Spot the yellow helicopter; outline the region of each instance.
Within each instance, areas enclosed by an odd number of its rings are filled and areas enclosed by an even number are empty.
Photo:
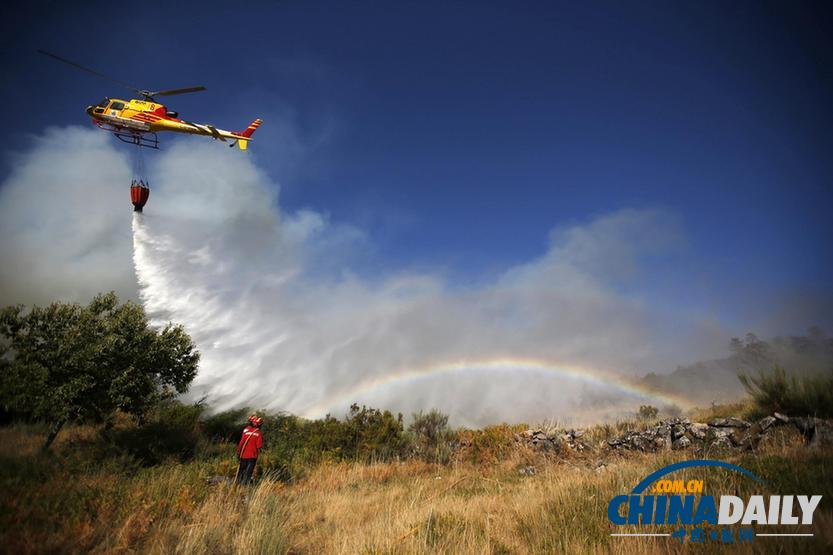
[[[210,124],[196,123],[180,119],[177,112],[168,110],[165,106],[155,100],[155,96],[169,96],[202,91],[206,88],[201,86],[155,91],[134,88],[103,74],[57,55],[43,50],[37,50],[42,54],[92,74],[109,80],[138,93],[143,98],[126,100],[107,97],[95,105],[86,107],[86,113],[93,118],[93,123],[103,130],[113,133],[119,140],[142,147],[158,149],[160,144],[156,133],[165,131],[208,136],[224,142],[231,142],[230,147],[236,146],[245,151],[254,131],[262,124],[262,119],[255,119],[244,131],[234,132],[220,129]]]

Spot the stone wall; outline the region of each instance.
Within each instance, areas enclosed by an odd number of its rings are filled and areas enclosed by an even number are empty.
[[[754,422],[735,417],[713,419],[707,422],[693,422],[686,418],[672,418],[660,421],[646,429],[630,430],[617,437],[605,441],[600,448],[615,451],[654,452],[664,450],[682,450],[694,448],[753,450],[763,438],[773,430],[782,426],[792,426],[799,430],[810,446],[833,445],[833,421],[810,417],[790,417],[777,413]],[[578,452],[593,450],[593,446],[584,439],[586,434],[583,430],[563,430],[548,432],[538,429],[530,429],[515,435],[515,440],[537,450],[555,452],[566,449]]]

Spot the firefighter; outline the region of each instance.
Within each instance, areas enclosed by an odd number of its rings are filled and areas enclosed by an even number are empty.
[[[236,480],[238,484],[247,484],[251,482],[258,455],[263,445],[263,440],[261,430],[263,419],[256,415],[251,415],[248,419],[249,424],[243,430],[241,438],[237,449],[237,453],[239,460],[239,466]]]

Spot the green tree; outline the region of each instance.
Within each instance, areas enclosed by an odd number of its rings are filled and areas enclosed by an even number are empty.
[[[131,414],[141,420],[148,409],[160,400],[185,391],[196,374],[199,356],[194,344],[181,326],[170,324],[159,330],[151,327],[142,306],[131,302],[121,304],[114,293],[98,295],[86,306],[55,301],[47,307],[34,307],[28,311],[21,305],[6,307],[0,311],[0,402],[9,410],[48,422],[50,430],[43,448],[47,450],[65,423],[71,421],[103,422],[117,409]]]

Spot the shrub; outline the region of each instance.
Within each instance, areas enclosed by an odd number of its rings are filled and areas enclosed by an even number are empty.
[[[324,459],[340,460],[345,458],[349,458],[355,455],[355,447],[348,435],[344,423],[328,414],[325,418],[306,422],[303,428],[305,439],[303,446],[303,456],[312,463]]]
[[[314,463],[322,460],[320,451],[311,454],[306,443],[308,438],[307,427],[307,421],[293,415],[285,413],[263,414],[264,449],[258,463],[262,474],[276,480],[287,482],[298,477],[309,463]]]
[[[217,413],[203,418],[200,424],[203,434],[208,440],[214,441],[238,443],[242,430],[246,423],[246,416],[250,409],[244,408],[241,409],[234,409]]]
[[[501,424],[486,427],[479,430],[460,430],[457,434],[457,439],[460,444],[460,451],[458,455],[460,460],[477,464],[493,464],[506,459],[514,452],[518,451],[518,444],[515,440],[515,434],[525,429],[525,425],[511,426],[507,424]]]
[[[187,405],[175,400],[167,400],[160,403],[150,411],[149,417],[140,424],[121,428],[106,428],[101,432],[105,439],[118,450],[130,455],[143,465],[148,466],[156,465],[172,458],[183,462],[193,458],[202,437],[200,433],[199,420],[205,407],[199,403]]]
[[[407,445],[401,414],[395,416],[389,412],[353,404],[343,421],[328,415],[322,419],[306,420],[290,414],[282,413],[264,415],[264,428],[265,445],[259,466],[263,473],[280,480],[287,481],[303,473],[304,469],[325,461],[353,461],[390,460],[406,454]]]
[[[793,375],[788,375],[784,368],[776,365],[770,373],[760,372],[756,378],[747,374],[738,374],[739,379],[754,401],[757,409],[755,416],[764,416],[777,411],[792,416],[814,416],[824,418],[833,417],[833,372],[827,375],[797,377]]]
[[[450,460],[452,453],[453,432],[448,425],[449,417],[436,410],[432,410],[426,414],[421,412],[413,414],[413,420],[408,429],[414,452],[417,456],[429,462],[445,464]]]
[[[296,421],[298,441],[295,449],[302,449],[307,460],[315,461],[323,459],[338,460],[387,460],[403,455],[406,445],[402,415],[395,416],[388,410],[383,411],[353,404],[343,422],[329,415],[322,419],[311,421]],[[291,428],[292,424],[288,420],[284,425]]]
[[[401,413],[394,417],[392,413],[387,410],[383,411],[353,404],[344,424],[346,428],[345,435],[348,441],[346,447],[354,452],[347,453],[347,457],[362,460],[388,460],[402,455],[406,444],[404,437],[403,417]]]
[[[656,418],[659,412],[657,407],[650,405],[640,405],[637,415],[640,420],[652,420]]]

